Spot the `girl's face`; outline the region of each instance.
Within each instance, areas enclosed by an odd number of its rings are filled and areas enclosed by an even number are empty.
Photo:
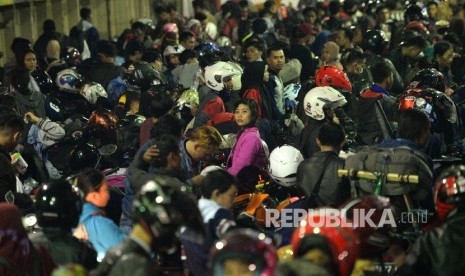
[[[212,199],[219,205],[224,208],[229,209],[233,207],[235,197],[237,196],[237,192],[238,192],[237,188],[235,185],[231,185],[231,186],[228,190],[223,193],[219,194],[217,189],[213,192],[218,194],[215,194]]]
[[[326,62],[327,63],[331,63],[331,56],[330,51],[327,46],[323,47],[322,51],[321,52],[321,57],[322,61]]]
[[[437,61],[438,59],[438,63],[442,66],[450,66],[452,62],[454,56],[454,52],[452,48],[448,50],[441,56],[438,56]]]
[[[24,57],[24,61],[25,67],[27,70],[32,71],[37,67],[37,63],[36,56],[34,53],[27,53]]]
[[[238,126],[241,127],[245,126],[250,124],[252,120],[252,114],[250,109],[248,105],[243,104],[239,104],[235,111],[235,120]]]

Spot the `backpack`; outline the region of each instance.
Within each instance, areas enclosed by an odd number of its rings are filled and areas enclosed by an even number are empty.
[[[422,153],[405,146],[394,148],[383,148],[366,146],[361,148],[359,152],[348,157],[345,162],[345,170],[365,171],[373,173],[388,173],[397,174],[403,176],[410,175],[414,175],[418,176],[418,184],[407,183],[404,179],[400,181],[392,181],[387,179],[381,189],[380,195],[390,197],[402,196],[407,194],[411,195],[411,199],[416,200],[424,200],[431,190],[433,183],[433,173],[428,163],[428,157]],[[358,197],[367,194],[374,194],[376,187],[375,181],[359,178],[349,177],[352,196]]]

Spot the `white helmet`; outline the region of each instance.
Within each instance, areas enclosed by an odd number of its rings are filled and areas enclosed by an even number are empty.
[[[230,38],[226,36],[220,36],[216,41],[217,45],[220,47],[230,47],[232,43],[231,42]]]
[[[316,87],[308,91],[304,99],[304,110],[307,115],[314,119],[319,120],[323,120],[325,117],[324,108],[329,108],[333,109],[344,106],[347,102],[344,96],[337,90],[331,87],[327,86],[323,86],[321,87]]]
[[[211,65],[205,67],[205,77],[206,85],[213,90],[218,91],[222,91],[224,88],[223,79],[226,77],[231,77],[238,73],[234,69],[234,67],[226,62],[219,61]]]
[[[108,98],[108,96],[105,90],[102,85],[98,83],[92,82],[93,83],[88,83],[84,85],[80,91],[80,94],[85,98],[92,104],[96,104],[97,101],[99,97]]]
[[[269,172],[272,179],[282,186],[286,187],[295,186],[297,179],[296,175],[298,166],[304,159],[302,155],[299,150],[291,146],[287,145],[283,145],[274,149],[271,153],[270,158]]]
[[[184,47],[181,45],[168,45],[165,49],[163,53],[163,56],[175,55],[179,55],[180,54],[184,51]]]
[[[79,92],[82,86],[83,80],[82,81],[82,76],[74,70],[72,69],[64,69],[58,73],[55,81],[58,88],[62,91]]]

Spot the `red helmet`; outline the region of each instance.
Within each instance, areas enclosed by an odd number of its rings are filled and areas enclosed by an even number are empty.
[[[433,89],[410,88],[412,89],[407,90],[405,94],[400,98],[399,103],[399,111],[403,111],[414,108],[420,110],[424,110],[427,104],[432,105],[433,100],[435,92]]]
[[[255,275],[270,276],[275,274],[275,270],[277,266],[278,260],[275,248],[272,243],[271,239],[264,234],[250,229],[237,229],[229,232],[221,239],[215,243],[210,252],[210,263],[213,275],[224,275],[225,266],[234,265],[236,269],[240,269],[242,273],[251,272]],[[235,262],[232,264],[227,264],[228,261]]]
[[[423,36],[425,36],[429,34],[428,28],[421,22],[419,21],[411,21],[405,26],[404,30],[407,31],[414,31]]]
[[[438,178],[436,185],[434,196],[435,205],[438,216],[441,221],[444,221],[449,213],[453,210],[459,205],[463,205],[465,202],[465,165],[454,165],[444,170]]]
[[[349,218],[353,221],[353,229],[357,234],[360,239],[360,258],[368,258],[382,254],[389,246],[389,242],[388,233],[391,228],[389,226],[385,227],[375,228],[356,222],[353,218],[354,214],[354,210],[358,209],[359,210],[363,209],[366,215],[372,209],[376,210],[370,217],[371,221],[376,225],[378,225],[382,219],[384,210],[392,209],[388,198],[381,197],[373,195],[368,195],[361,198],[356,198],[344,205],[341,209],[341,216]]]
[[[350,81],[345,72],[341,70],[336,67],[331,65],[332,66],[323,66],[318,69],[315,76],[316,82],[316,86],[330,86],[343,92],[352,92],[352,86]]]
[[[306,240],[319,236],[323,236],[329,246],[332,256],[332,261],[337,267],[340,276],[350,275],[354,264],[359,256],[359,247],[360,241],[356,233],[351,228],[342,226],[330,227],[325,225],[325,221],[330,221],[330,218],[324,214],[324,209],[320,209],[321,212],[316,212],[309,214],[307,220],[302,220],[299,227],[294,232],[292,238],[292,248],[293,246],[294,257],[299,257],[299,252],[305,255],[305,251],[306,244],[310,244],[313,246],[307,249],[314,248],[314,242],[307,242]],[[324,225],[320,227],[316,227],[313,225]],[[333,210],[337,213],[339,211]]]

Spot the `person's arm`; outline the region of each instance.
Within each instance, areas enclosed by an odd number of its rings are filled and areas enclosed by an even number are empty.
[[[65,131],[58,123],[54,122],[47,118],[43,119],[37,116],[31,112],[27,112],[24,117],[28,121],[38,126],[40,130],[39,133],[39,137],[42,142],[45,146],[51,146],[57,142],[65,136]]]
[[[96,234],[96,239],[102,248],[106,251],[111,248],[123,242],[127,235],[110,219],[102,216],[95,216],[93,223],[94,230]]]

